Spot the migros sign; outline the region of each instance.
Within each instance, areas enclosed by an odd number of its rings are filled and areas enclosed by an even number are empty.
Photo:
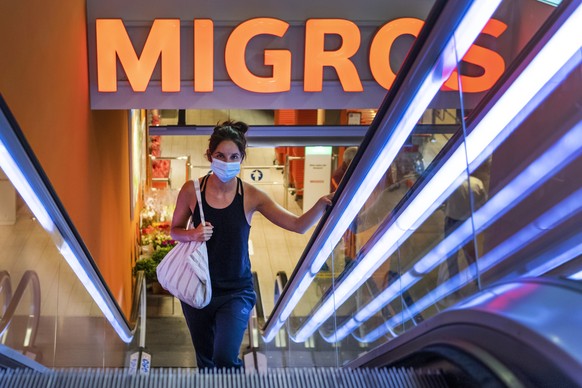
[[[118,62],[125,73],[132,91],[139,93],[146,92],[158,60],[161,66],[160,80],[162,93],[181,93],[181,71],[182,55],[193,55],[193,77],[190,90],[196,93],[213,93],[215,86],[215,57],[223,54],[225,68],[229,78],[236,86],[249,92],[264,94],[289,92],[292,84],[292,64],[295,56],[291,49],[262,49],[263,65],[270,68],[270,76],[258,75],[250,70],[247,61],[251,39],[261,36],[269,36],[274,39],[283,38],[291,25],[281,19],[263,17],[248,19],[232,29],[221,52],[215,53],[215,23],[209,19],[193,19],[193,46],[190,53],[181,52],[181,19],[155,19],[139,56],[121,19],[96,19],[96,29],[97,89],[99,93],[113,94],[118,91]],[[365,92],[359,71],[352,59],[361,47],[367,47],[368,70],[376,83],[388,91],[396,77],[390,63],[390,54],[397,39],[406,35],[417,37],[424,21],[414,18],[398,18],[379,27],[369,42],[362,42],[360,29],[354,22],[344,19],[308,19],[304,26],[304,46],[302,84],[303,92],[320,93],[324,88],[324,67],[333,68],[344,92]],[[473,93],[486,91],[496,82],[505,69],[505,62],[500,54],[488,48],[474,44],[463,58],[464,62],[474,65],[481,69],[478,75],[460,74],[464,92]],[[502,22],[492,18],[481,33],[496,39],[502,35],[508,26]],[[444,85],[443,90],[458,90],[458,74],[454,73]],[[333,36],[340,37],[338,48],[326,49],[326,41]]]

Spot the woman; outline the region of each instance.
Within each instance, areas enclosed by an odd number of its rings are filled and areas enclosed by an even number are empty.
[[[195,349],[198,368],[240,368],[243,364],[238,357],[239,351],[250,314],[256,300],[253,284],[248,251],[248,242],[252,215],[257,211],[279,227],[303,234],[320,218],[331,201],[332,194],[323,197],[309,210],[301,216],[294,215],[277,204],[264,192],[236,177],[240,171],[240,164],[246,156],[246,143],[245,134],[249,127],[245,123],[228,121],[214,128],[206,155],[211,164],[212,173],[200,179],[202,203],[207,224],[201,225],[194,185],[192,181],[186,182],[179,192],[173,217],[171,231],[172,238],[180,242],[193,241],[206,241],[207,245],[212,286],[212,300],[204,309],[196,309],[184,303],[182,307]],[[186,229],[190,217],[196,228]]]

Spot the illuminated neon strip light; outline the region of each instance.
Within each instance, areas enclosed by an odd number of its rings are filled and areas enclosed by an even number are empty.
[[[554,269],[559,267],[577,257],[582,255],[582,243],[581,243],[563,252],[554,258],[548,261],[542,265],[535,268],[526,273],[523,277],[539,277],[549,272]],[[574,275],[569,277],[574,279]]]
[[[564,200],[539,217],[531,223],[480,258],[477,263],[472,264],[433,290],[413,305],[408,307],[410,314],[415,315],[463,287],[467,283],[466,279],[470,277],[472,273],[476,273],[477,265],[480,273],[484,273],[549,231],[549,229],[542,228],[538,225],[558,225],[575,215],[582,210],[582,189],[579,189]],[[405,320],[401,314],[395,316],[363,337],[357,340],[368,343],[375,341],[396,326],[402,324]]]
[[[433,270],[460,247],[470,241],[474,233],[479,233],[516,206],[532,192],[546,182],[569,163],[574,158],[582,154],[582,122],[571,130],[542,155],[528,166],[524,170],[493,197],[474,213],[473,220],[469,219],[465,221],[416,263],[411,270],[405,273],[396,281],[384,290],[362,308],[351,318],[337,329],[336,333],[323,338],[329,342],[336,342],[343,339],[362,323],[373,316],[400,294],[421,280],[422,276]]]
[[[305,273],[300,285],[295,291],[284,307],[276,322],[266,330],[263,337],[266,342],[270,342],[287,319],[333,250],[384,174],[387,168],[393,161],[418,121],[443,84],[457,67],[457,58],[462,58],[468,50],[500,4],[501,0],[485,0],[473,2],[442,51],[437,62],[427,74],[419,89],[405,111],[395,128],[390,138],[372,165],[342,214],[313,260],[309,273]]]
[[[537,0],[540,2],[556,7],[563,1],[561,0]]]
[[[465,169],[464,147],[458,147],[447,161],[434,175],[418,195],[414,198],[369,251],[358,262],[346,278],[328,295],[291,338],[297,342],[303,342],[335,312],[335,308],[345,302],[382,264],[397,248],[401,242],[412,234],[415,227],[424,221],[461,182],[459,178]],[[579,26],[582,21],[582,7],[579,6],[545,45],[467,137],[466,142],[467,160],[470,166],[493,143],[500,144],[502,140],[495,138],[499,136],[505,138],[516,128],[516,123],[508,126],[546,84],[580,49],[582,37],[578,32]]]

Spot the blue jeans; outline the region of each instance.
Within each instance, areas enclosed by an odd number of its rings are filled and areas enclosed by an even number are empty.
[[[256,301],[255,291],[251,289],[243,289],[227,295],[213,296],[209,304],[204,309],[196,309],[182,302],[182,309],[189,329],[196,354],[198,369],[225,368],[241,368],[243,364],[238,357],[244,334],[247,328],[249,318]]]

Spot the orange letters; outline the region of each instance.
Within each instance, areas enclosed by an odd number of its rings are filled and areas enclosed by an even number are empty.
[[[336,19],[311,19],[306,22],[305,43],[304,84],[304,90],[310,92],[318,92],[322,90],[323,76],[323,67],[326,66],[334,67],[344,90],[350,92],[357,92],[364,91],[357,71],[353,63],[349,60],[357,51],[360,45],[360,32],[356,24],[348,20]],[[324,51],[325,34],[336,34],[342,37],[342,44],[340,48],[334,51]]]
[[[463,58],[463,61],[477,65],[483,68],[484,72],[480,77],[470,77],[465,75],[461,75],[462,92],[480,92],[485,91],[491,88],[503,73],[505,69],[505,63],[502,57],[497,53],[493,51],[473,44]],[[495,19],[491,19],[486,25],[481,33],[490,35],[496,38],[500,36],[506,29],[507,25]],[[454,71],[444,85],[443,90],[459,90],[458,79],[458,72]]]
[[[394,41],[399,37],[406,34],[412,35],[416,38],[424,23],[422,20],[413,18],[401,18],[390,22],[381,27],[374,37],[371,43],[369,61],[370,69],[375,80],[383,87],[388,90],[391,86],[397,74],[392,71],[389,59],[389,54]]]
[[[180,19],[158,19],[154,22],[141,54],[140,58],[138,58],[123,24],[120,19],[97,19],[96,24],[96,39],[98,88],[99,92],[117,92],[117,84],[116,57],[118,56],[121,64],[124,69],[132,88],[136,92],[142,92],[146,90],[148,84],[158,59],[161,55],[162,85],[162,92],[178,92],[180,88]]]
[[[141,53],[138,57],[122,21],[118,19],[96,19],[97,76],[99,92],[117,92],[117,57],[125,72],[133,91],[142,92],[146,90],[157,62],[161,57],[161,83],[163,92],[180,92],[180,19],[155,19]],[[324,67],[333,67],[345,92],[362,92],[363,88],[357,69],[351,59],[361,47],[361,35],[358,26],[351,21],[342,19],[309,19],[305,26],[305,50],[303,88],[305,92],[322,92]],[[287,22],[273,18],[255,18],[246,21],[234,28],[228,38],[224,51],[225,66],[230,79],[241,88],[256,93],[273,93],[290,91],[291,85],[291,73],[292,51],[283,49],[264,49],[264,65],[272,67],[272,75],[267,77],[254,74],[249,70],[245,57],[249,41],[259,35],[271,35],[282,39],[290,26]],[[390,65],[390,51],[397,38],[403,35],[417,36],[424,22],[414,18],[402,18],[388,22],[378,30],[372,40],[368,54],[370,71],[375,81],[385,89],[390,89],[396,75]],[[194,73],[193,92],[212,92],[214,88],[214,25],[211,19],[195,19],[194,23],[193,66]],[[505,70],[504,59],[492,50],[473,44],[462,61],[482,67],[484,73],[479,76],[460,75],[464,92],[481,92],[490,89]],[[497,38],[506,30],[507,25],[492,18],[481,33]],[[327,35],[337,35],[342,41],[336,50],[324,50]],[[455,71],[443,86],[443,90],[458,90],[458,75]]]
[[[213,58],[214,52],[213,44],[214,40],[213,25],[212,20],[206,19],[194,20],[194,45],[193,49],[194,55],[194,92],[213,92],[214,64]]]
[[[291,79],[291,52],[287,50],[264,50],[264,63],[273,67],[273,77],[259,77],[251,73],[246,65],[245,58],[246,47],[251,38],[261,34],[269,34],[280,37],[284,35],[290,24],[280,20],[271,18],[255,18],[242,23],[233,30],[227,42],[225,50],[225,62],[228,73],[233,82],[242,88],[252,92],[263,93],[269,93],[289,91]]]

